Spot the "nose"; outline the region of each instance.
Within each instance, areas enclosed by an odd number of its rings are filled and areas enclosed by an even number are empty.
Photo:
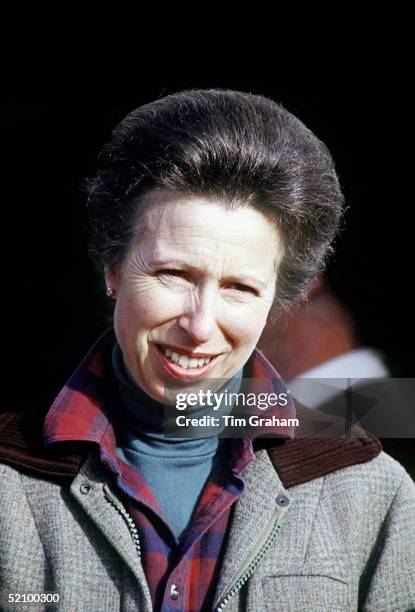
[[[205,343],[214,336],[217,326],[216,301],[214,292],[209,290],[205,290],[196,295],[191,296],[189,303],[185,309],[184,313],[179,318],[178,323],[180,328],[186,331],[195,344],[200,344]]]

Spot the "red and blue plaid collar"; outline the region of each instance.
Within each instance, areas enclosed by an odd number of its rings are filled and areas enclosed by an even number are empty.
[[[96,443],[111,456],[115,455],[116,440],[111,421],[111,406],[117,405],[116,388],[112,374],[111,355],[116,338],[112,326],[98,338],[64,386],[54,401],[46,416],[43,429],[43,439],[46,446],[53,443],[63,441],[87,441]],[[285,384],[277,372],[259,349],[255,349],[244,368],[243,376],[252,381],[248,392],[258,393],[258,387],[263,392],[269,385],[279,384],[285,389]],[[241,472],[253,457],[252,441],[246,435],[232,462],[232,471]],[[272,414],[287,419],[295,418],[295,406],[291,397],[284,408],[273,409]],[[274,427],[272,435],[282,438],[294,438],[294,428],[291,424]],[[262,433],[259,429],[249,437],[253,438]]]

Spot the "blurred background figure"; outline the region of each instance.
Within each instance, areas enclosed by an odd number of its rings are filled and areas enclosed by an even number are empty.
[[[292,383],[292,389],[296,384],[293,379],[331,379],[330,384],[321,386],[320,395],[308,393],[300,400],[309,407],[333,413],[329,403],[343,392],[342,381],[349,379],[363,379],[352,387],[362,389],[366,379],[383,379],[392,376],[387,356],[382,350],[364,345],[361,341],[356,318],[334,293],[324,277],[317,277],[313,282],[306,300],[298,303],[276,321],[269,320],[258,345],[283,378]],[[381,441],[385,451],[402,463],[415,479],[415,451],[413,438],[386,438],[382,437]],[[297,397],[294,390],[294,396],[300,399],[300,392]]]
[[[275,323],[270,322],[265,329],[260,342],[261,348],[284,379],[289,380],[298,376],[312,375],[317,378],[375,378],[388,376],[389,372],[382,352],[368,347],[361,346],[353,316],[332,292],[324,278],[318,276],[312,284],[306,302],[298,303]]]

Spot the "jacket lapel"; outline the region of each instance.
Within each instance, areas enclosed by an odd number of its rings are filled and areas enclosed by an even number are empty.
[[[107,499],[105,493],[105,487],[109,488],[113,498],[117,499],[114,489],[107,481],[106,475],[98,457],[92,452],[80,469],[70,486],[70,491],[72,495],[125,562],[142,587],[147,606],[146,610],[151,610],[151,598],[140,557],[133,541],[132,536],[125,521],[117,510]]]

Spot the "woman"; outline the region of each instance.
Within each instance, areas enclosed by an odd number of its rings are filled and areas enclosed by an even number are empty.
[[[0,573],[3,609],[24,609],[23,597],[36,593],[31,609],[44,609],[48,600],[60,610],[338,610],[406,610],[415,606],[415,490],[409,475],[371,436],[318,438],[295,433],[293,400],[274,407],[274,415],[283,416],[265,438],[254,433],[224,437],[222,427],[165,438],[163,417],[169,390],[187,392],[201,381],[211,380],[215,387],[252,390],[257,382],[282,390],[282,380],[256,346],[269,316],[277,316],[306,292],[312,279],[323,269],[342,215],[343,199],[329,150],[295,116],[265,97],[227,90],[196,90],[177,93],[136,109],[119,124],[100,157],[97,173],[88,183],[90,250],[114,306],[113,325],[100,337],[44,415],[32,415],[30,422],[10,412],[1,423]],[[201,415],[199,403],[189,413]]]

